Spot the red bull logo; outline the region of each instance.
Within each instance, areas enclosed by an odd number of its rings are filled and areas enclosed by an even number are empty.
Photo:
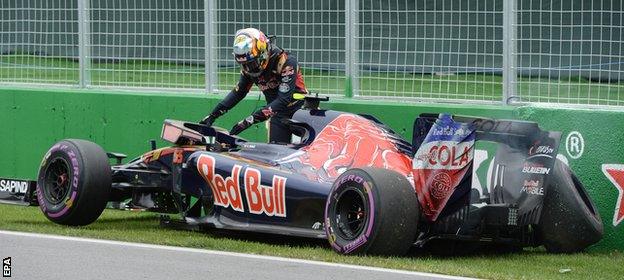
[[[264,214],[268,216],[286,217],[285,194],[286,178],[277,175],[273,176],[272,182],[272,186],[265,186],[261,184],[261,171],[248,167],[243,174],[244,195],[246,199],[248,211],[253,214]],[[197,168],[199,172],[206,181],[210,187],[214,197],[214,204],[225,208],[229,207],[238,212],[245,212],[243,197],[240,185],[240,177],[243,167],[239,165],[233,165],[231,172],[231,176],[224,177],[215,173],[215,158],[209,155],[200,155],[197,161]]]
[[[523,187],[521,188],[521,192],[524,192],[533,195],[537,195],[542,196],[544,195],[544,191],[543,187],[540,186],[540,181],[538,180],[524,180]]]
[[[356,115],[345,114],[336,118],[323,129],[309,146],[301,149],[304,153],[296,159],[304,165],[301,172],[313,180],[331,182],[343,172],[350,168],[370,166],[394,170],[406,176],[410,176],[410,164],[411,158],[397,149],[395,142],[389,138],[388,134],[370,121]]]

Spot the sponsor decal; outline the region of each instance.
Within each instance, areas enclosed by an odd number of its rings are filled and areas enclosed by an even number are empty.
[[[280,84],[279,80],[274,79],[276,78],[271,78],[271,80],[267,81],[265,81],[259,80],[257,84],[261,91],[264,91],[277,88]]]
[[[68,156],[69,154],[69,158],[71,162],[72,168],[73,173],[72,171],[73,176],[72,178],[71,185],[73,190],[78,190],[78,179],[80,176],[80,170],[78,167],[78,157],[76,157],[76,153],[73,152],[75,151],[70,150],[66,152]]]
[[[265,186],[261,185],[261,175],[260,171],[252,168],[248,168],[245,172],[245,190],[249,212],[253,214],[263,214],[270,216],[286,217],[285,200],[285,188],[286,178],[279,176],[273,176],[272,186]]]
[[[197,167],[199,172],[203,177],[211,188],[214,198],[214,204],[226,208],[230,207],[234,210],[240,212],[244,212],[243,194],[241,190],[240,174],[244,174],[242,182],[244,187],[244,194],[247,201],[247,208],[250,213],[255,214],[262,214],[270,216],[286,217],[285,196],[285,192],[286,178],[276,175],[272,177],[272,186],[265,186],[261,184],[261,173],[259,170],[249,167],[242,173],[243,167],[235,164],[230,172],[231,176],[224,177],[215,173],[215,158],[208,155],[200,155],[197,161]]]
[[[521,192],[524,192],[528,194],[535,195],[543,196],[544,194],[544,190],[542,186],[541,188],[540,181],[538,180],[524,180],[523,187],[521,188]]]
[[[294,73],[294,68],[291,66],[287,66],[282,69],[281,74],[282,76],[286,76],[293,75]]]
[[[472,131],[463,127],[454,127],[450,126],[442,127],[435,127],[435,126],[431,128],[431,134],[434,136],[453,136],[457,135],[460,136],[464,136],[464,137],[471,133]]]
[[[443,199],[451,193],[452,189],[452,178],[446,172],[442,172],[435,175],[432,182],[430,191],[432,196],[437,199]]]
[[[3,259],[3,277],[11,277],[11,257],[8,257]]]
[[[553,156],[554,148],[548,145],[541,145],[537,144],[530,147],[528,153],[529,157],[526,159],[530,159],[536,157],[544,157],[553,158]]]
[[[522,173],[535,174],[549,174],[551,169],[543,166],[544,165],[538,164],[525,163],[522,169]]]
[[[472,188],[477,190],[482,197],[491,192],[494,187],[494,183],[499,181],[495,180],[491,180],[492,177],[496,177],[497,172],[495,171],[498,167],[494,165],[495,157],[490,158],[489,153],[487,150],[476,149],[473,162]],[[569,165],[566,156],[562,154],[557,154],[556,158],[566,165]]]
[[[352,181],[358,184],[365,184],[365,180],[362,177],[354,175],[348,175],[350,176],[343,177],[339,182],[338,180],[337,184],[341,185],[348,181]]]
[[[287,93],[290,89],[290,86],[286,83],[281,83],[279,87],[279,91],[283,93]]]
[[[27,191],[28,187],[28,183],[27,181],[17,180],[4,179],[0,179],[0,191],[8,192],[14,194],[25,194]]]
[[[231,172],[232,176],[224,178],[220,175],[215,173],[215,159],[212,157],[203,155],[199,157],[197,168],[200,173],[208,183],[211,188],[214,198],[214,204],[225,208],[230,207],[234,210],[240,212],[244,212],[241,194],[239,184],[240,173],[242,168],[240,165],[234,165]]]
[[[344,253],[348,253],[353,251],[365,243],[369,239],[364,235],[360,235],[358,238],[351,242],[345,245],[344,245],[343,249]]]
[[[409,155],[402,153],[387,133],[372,122],[360,116],[349,114],[342,114],[333,120],[316,136],[314,141],[309,145],[300,149],[300,152],[293,155],[279,160],[279,164],[289,165],[310,180],[328,183],[332,182],[347,169],[367,166],[391,169],[404,175],[411,179],[411,160]]]
[[[618,191],[619,195],[614,209],[613,226],[619,225],[624,219],[624,201],[624,164],[602,164],[602,170],[605,175],[611,182]]]
[[[583,154],[584,150],[584,140],[582,134],[576,131],[571,131],[566,138],[565,142],[566,150],[571,159],[576,159],[580,158]]]
[[[412,162],[412,169],[416,191],[424,214],[428,220],[435,221],[452,194],[470,168],[474,154],[475,131],[472,125],[454,122],[450,115],[441,115],[429,131],[424,141],[416,153]]]
[[[455,145],[455,143],[441,143],[438,147],[438,145],[431,146],[428,153],[417,155],[417,159],[414,163],[416,168],[421,168],[426,162],[430,166],[440,169],[453,169],[453,167],[464,166],[471,160],[470,156],[472,147],[469,143],[459,143],[459,145]]]

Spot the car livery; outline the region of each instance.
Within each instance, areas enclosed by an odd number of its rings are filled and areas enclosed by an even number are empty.
[[[327,239],[334,250],[342,254],[371,254],[398,255],[406,253],[411,246],[426,246],[440,240],[462,242],[484,242],[520,246],[545,246],[551,252],[577,252],[600,240],[603,231],[599,215],[580,182],[567,166],[556,159],[561,133],[541,130],[536,123],[441,114],[421,114],[414,120],[412,142],[408,141],[373,116],[318,109],[319,97],[307,96],[304,109],[298,110],[286,124],[302,140],[292,144],[255,143],[229,134],[223,129],[190,122],[165,120],[160,136],[173,146],[157,148],[154,141],[149,151],[124,163],[125,155],[105,151],[95,143],[78,139],[64,139],[49,150],[41,164],[37,181],[0,181],[0,202],[38,204],[46,217],[56,223],[73,226],[94,223],[106,206],[121,209],[160,212],[163,225],[196,229],[217,228]],[[475,146],[479,140],[497,144],[487,190],[473,189]],[[170,218],[171,213],[181,218]]]

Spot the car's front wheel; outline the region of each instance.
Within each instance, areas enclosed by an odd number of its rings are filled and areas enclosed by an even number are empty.
[[[49,220],[59,224],[77,226],[90,224],[100,216],[108,201],[111,187],[111,170],[106,153],[98,145],[88,141],[73,139],[65,139],[52,146],[45,156],[39,169],[36,193],[40,209]]]

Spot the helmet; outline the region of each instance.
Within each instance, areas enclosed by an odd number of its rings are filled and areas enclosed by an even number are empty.
[[[241,65],[242,71],[246,74],[253,77],[258,77],[267,67],[270,55],[269,41],[265,34],[259,30],[254,28],[244,28],[246,29],[241,29],[236,32],[233,47],[233,54],[237,63]]]

